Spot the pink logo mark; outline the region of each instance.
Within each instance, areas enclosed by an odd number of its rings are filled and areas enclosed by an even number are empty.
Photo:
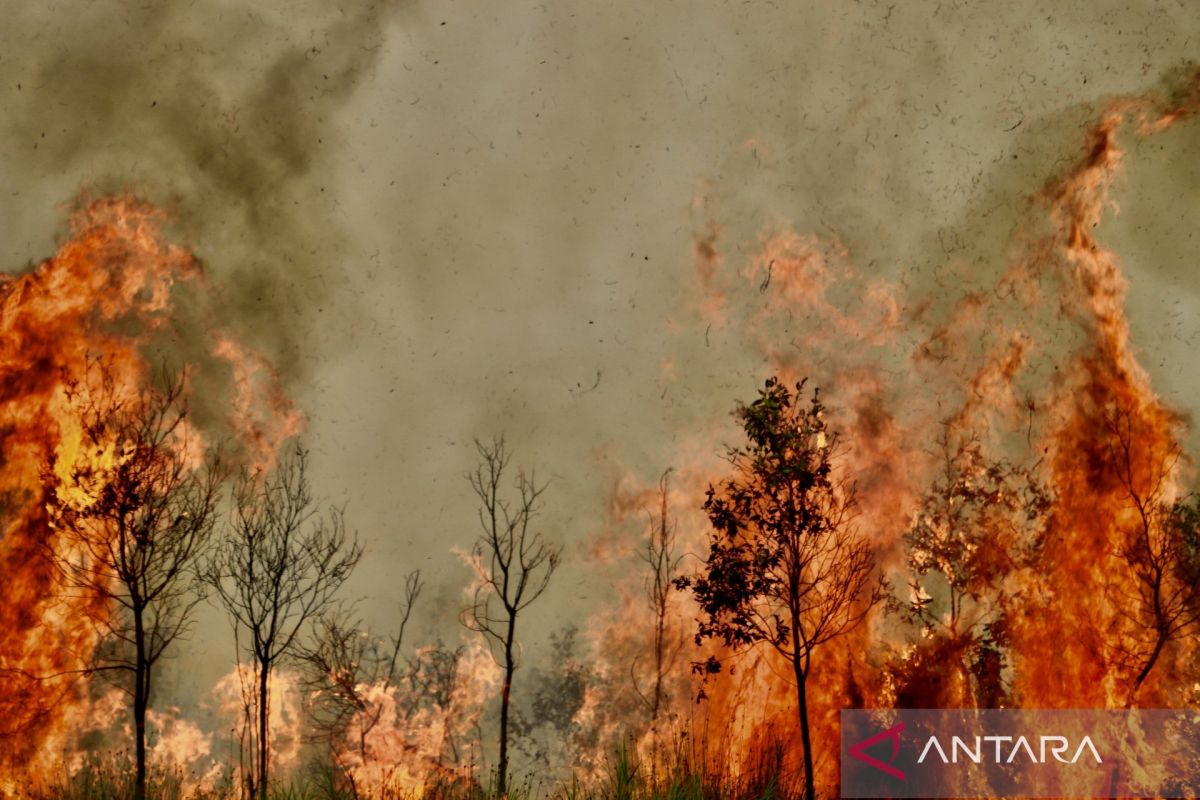
[[[906,773],[890,765],[898,757],[900,742],[900,733],[905,729],[905,724],[901,722],[889,729],[881,732],[869,738],[849,746],[849,754],[853,757],[900,780],[906,780]],[[892,743],[892,754],[887,764],[865,753],[866,748],[886,739],[890,739]]]

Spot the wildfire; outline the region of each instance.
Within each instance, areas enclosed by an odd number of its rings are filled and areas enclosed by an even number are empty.
[[[63,579],[46,556],[61,545],[46,513],[49,493],[65,505],[85,505],[103,489],[104,477],[125,457],[112,443],[95,448],[85,444],[76,400],[79,390],[103,390],[113,404],[133,401],[153,377],[147,351],[170,332],[172,290],[177,284],[203,285],[202,267],[187,250],[166,240],[161,231],[164,213],[130,196],[82,201],[71,217],[70,235],[55,255],[29,272],[0,281],[0,386],[0,446],[4,454],[0,480],[3,513],[0,555],[6,588],[0,621],[0,774],[32,777],[47,773],[73,745],[73,737],[96,721],[81,676],[92,664],[98,637],[96,626],[87,623],[108,613],[101,598],[65,591]],[[249,458],[262,463],[300,423],[260,356],[221,335],[214,343],[214,354],[232,365],[234,390],[239,399],[229,426],[245,437]],[[269,403],[252,402],[265,386]],[[201,436],[176,433],[196,446]]]
[[[304,713],[303,706],[304,700],[300,677],[293,671],[282,670],[271,673],[267,682],[270,699],[267,725],[269,736],[268,740],[273,766],[286,773],[298,766],[303,744]],[[242,752],[241,759],[248,760],[254,751],[252,735],[245,722],[247,708],[253,710],[256,697],[255,676],[250,665],[242,664],[237,666],[218,681],[213,692],[222,719],[231,721],[238,746]]]
[[[818,377],[851,450],[838,467],[857,482],[862,505],[857,525],[875,543],[877,563],[894,585],[900,602],[927,603],[933,599],[919,583],[907,589],[904,536],[939,465],[926,449],[939,435],[977,442],[988,457],[1013,459],[1029,468],[1051,498],[1046,514],[1028,524],[1040,541],[1036,570],[1013,565],[998,528],[980,555],[990,566],[991,621],[1002,620],[992,666],[975,666],[1003,689],[1001,703],[1040,708],[1187,705],[1194,676],[1194,640],[1156,636],[1146,608],[1155,604],[1145,576],[1169,556],[1171,532],[1159,516],[1186,493],[1190,465],[1180,445],[1186,420],[1160,400],[1134,354],[1125,313],[1126,281],[1118,256],[1095,239],[1123,160],[1119,135],[1152,136],[1200,111],[1200,79],[1194,78],[1180,98],[1125,98],[1112,103],[1089,132],[1080,161],[1033,198],[1045,216],[1023,234],[1024,249],[1001,276],[994,292],[964,295],[939,324],[925,328],[930,303],[905,296],[899,287],[863,278],[842,244],[788,231],[769,233],[741,270],[725,270],[718,223],[708,222],[695,247],[701,325],[736,325],[737,297],[754,297],[739,335],[754,342],[783,380]],[[820,655],[810,692],[818,785],[837,785],[837,709],[897,705],[932,708],[982,705],[983,678],[955,674],[961,650],[979,641],[932,631],[906,638],[893,604]],[[800,746],[789,669],[774,652],[733,653],[688,647],[685,660],[701,661],[713,654],[735,669],[673,694],[670,715],[681,726],[676,736],[732,776],[752,774],[775,743],[794,778]],[[732,431],[690,442],[674,463],[681,468],[670,508],[681,522],[681,550],[704,555],[709,526],[694,513],[705,488],[719,480],[725,465],[710,454]],[[592,620],[594,655],[618,674],[634,653],[647,653],[649,624],[645,605],[627,600],[619,613],[603,611]],[[643,519],[651,489],[628,477],[616,493],[600,549],[609,550]],[[1066,348],[1037,323],[1047,315],[1070,318],[1077,333]],[[908,362],[924,384],[906,385],[890,368]],[[609,729],[626,729],[632,717],[647,731],[646,714],[635,709]],[[1032,376],[1046,364],[1060,377],[1050,385]],[[643,743],[639,753],[646,762],[668,759]],[[687,621],[699,614],[694,606],[681,610]]]
[[[500,675],[491,655],[477,640],[473,640],[459,656],[444,695],[435,699],[435,692],[424,698],[410,686],[365,685],[358,687],[367,704],[351,719],[346,743],[336,752],[336,760],[349,773],[354,785],[379,791],[391,791],[401,796],[421,796],[425,791],[442,784],[469,784],[481,772],[477,753],[459,743],[469,740],[469,734],[479,724],[485,704],[500,683]],[[417,664],[428,657],[432,650],[425,648],[416,654]]]
[[[937,320],[929,302],[862,273],[843,243],[788,231],[769,231],[745,266],[728,268],[717,221],[707,221],[694,250],[700,297],[691,307],[701,326],[735,327],[786,383],[817,376],[839,439],[820,437],[818,448],[846,444],[832,467],[862,499],[852,520],[892,588],[890,602],[818,652],[807,692],[818,785],[836,786],[838,709],[870,706],[1059,708],[1187,705],[1197,685],[1193,623],[1200,623],[1200,599],[1188,593],[1180,535],[1171,515],[1187,492],[1192,468],[1181,444],[1187,421],[1157,396],[1131,345],[1120,259],[1095,238],[1122,162],[1121,136],[1152,136],[1200,112],[1200,78],[1176,99],[1134,98],[1112,102],[1092,129],[1079,161],[1034,196],[1041,217],[1022,236],[1023,248],[991,292],[966,294]],[[170,335],[175,286],[204,287],[200,262],[162,234],[163,213],[129,196],[85,201],[71,217],[71,234],[54,256],[23,275],[0,278],[0,567],[5,577],[5,602],[0,605],[0,791],[79,763],[78,736],[123,725],[120,695],[89,690],[85,681],[100,642],[96,621],[113,612],[103,597],[70,590],[47,554],[67,547],[50,514],[53,507],[88,508],[130,456],[117,441],[85,437],[78,393],[102,388],[118,404],[136,399],[153,380],[152,350]],[[699,502],[727,469],[714,444],[730,437],[727,424],[683,445],[670,480],[652,488],[627,475],[613,492],[610,515],[592,553],[611,564],[633,562],[642,552],[646,525],[661,532],[643,562],[662,571],[647,583],[640,571],[588,622],[585,679],[562,744],[579,773],[598,779],[609,755],[628,745],[652,776],[680,761],[733,780],[767,769],[795,778],[801,764],[792,668],[767,647],[739,653],[709,642],[694,646],[695,599],[661,590],[704,558],[711,530]],[[407,667],[368,682],[327,675],[352,710],[331,729],[332,758],[354,786],[419,794],[442,780],[468,784],[486,767],[475,736],[500,679],[491,653],[475,639],[459,649],[418,648]],[[266,359],[225,331],[216,331],[202,368],[221,371],[231,410],[222,430],[250,470],[271,470],[282,444],[304,426]],[[271,744],[276,765],[286,770],[304,757],[304,689],[298,676],[279,670],[271,674]],[[214,735],[174,711],[155,711],[159,756],[195,770],[208,785],[217,779]],[[246,675],[235,669],[214,690],[223,720],[239,720],[247,705]],[[186,426],[175,435],[196,469],[214,432]],[[1070,321],[1071,335],[1057,341],[1042,323],[1048,315]],[[969,600],[948,610],[932,610],[960,587]],[[478,555],[459,554],[481,581],[487,572]],[[692,662],[721,664],[720,674],[692,674]],[[964,543],[956,524],[982,535]]]

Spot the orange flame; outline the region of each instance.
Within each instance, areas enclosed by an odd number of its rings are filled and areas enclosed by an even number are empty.
[[[54,256],[23,275],[0,278],[0,444],[4,457],[0,469],[0,568],[5,578],[5,598],[0,613],[0,775],[33,777],[46,773],[73,748],[75,734],[93,728],[96,718],[79,679],[91,665],[99,634],[87,620],[99,619],[108,611],[100,598],[68,594],[46,555],[61,545],[45,513],[47,493],[84,502],[98,487],[75,485],[66,468],[47,474],[52,456],[59,465],[91,461],[97,481],[120,456],[111,447],[92,452],[81,449],[80,421],[69,397],[70,387],[92,384],[97,360],[102,359],[114,402],[135,398],[152,377],[144,352],[168,329],[173,286],[181,282],[198,283],[203,276],[197,260],[185,249],[166,240],[160,230],[165,215],[133,197],[109,197],[82,202],[71,217],[70,236]],[[229,426],[239,435],[252,430],[253,457],[260,459],[296,428],[296,418],[273,376],[256,382],[267,387],[272,401],[256,426],[247,422],[249,401],[241,401]],[[239,386],[263,369],[261,357],[224,339],[216,346],[221,357],[233,363]],[[176,738],[191,741],[197,731],[175,724]],[[194,448],[203,438],[189,428],[186,445]]]
[[[1155,642],[1129,611],[1137,581],[1126,555],[1139,528],[1138,506],[1172,503],[1182,495],[1189,465],[1180,444],[1186,421],[1158,398],[1133,352],[1124,308],[1127,283],[1117,256],[1100,245],[1093,233],[1112,203],[1108,192],[1122,165],[1118,135],[1132,119],[1133,136],[1152,136],[1200,111],[1199,76],[1177,102],[1137,97],[1112,103],[1088,135],[1084,155],[1075,166],[1036,195],[1050,230],[1029,236],[1023,253],[1000,278],[994,292],[962,296],[943,322],[912,341],[930,312],[931,302],[908,302],[897,286],[862,278],[843,245],[788,231],[766,233],[756,254],[736,273],[724,270],[717,222],[707,223],[696,244],[699,324],[720,326],[738,318],[739,297],[754,309],[742,314],[743,336],[756,343],[774,373],[789,381],[808,375],[821,384],[835,421],[851,448],[839,467],[859,483],[859,529],[875,544],[879,566],[897,588],[905,586],[904,535],[936,468],[935,458],[923,451],[941,430],[979,437],[984,451],[1002,458],[1017,453],[1048,486],[1052,500],[1037,571],[1001,569],[1009,662],[1002,676],[1008,701],[1029,707],[1097,707],[1186,704],[1195,684],[1194,641],[1185,636],[1166,642],[1156,667],[1138,682]],[[882,609],[852,635],[820,651],[809,691],[819,784],[837,786],[837,710],[902,702],[931,707],[978,702],[934,651],[946,641],[905,643],[896,614]],[[800,763],[794,692],[786,666],[767,647],[737,658],[718,652],[734,669],[674,698],[671,714],[692,746],[735,776],[752,772],[772,741],[782,744],[784,769]],[[620,612],[604,612],[592,621],[594,652],[612,679],[602,708],[630,689],[626,665],[645,650],[649,623],[632,578]],[[705,486],[721,478],[722,466],[700,450],[736,435],[727,423],[720,434],[696,435],[674,461],[683,476],[671,505],[679,520],[682,550],[706,553],[707,522],[695,513]],[[627,478],[613,498],[613,514],[596,546],[611,557],[627,545],[651,489]],[[1078,346],[1069,350],[1036,325],[1042,312],[1070,319],[1078,333]],[[645,732],[647,721],[635,710],[607,723],[608,729]],[[920,681],[907,674],[922,648],[929,648]],[[904,352],[920,385],[888,368],[905,362]],[[1050,385],[1036,375],[1047,359],[1058,377]],[[689,658],[703,661],[709,651],[690,648]],[[1005,557],[998,546],[989,557],[999,566]]]

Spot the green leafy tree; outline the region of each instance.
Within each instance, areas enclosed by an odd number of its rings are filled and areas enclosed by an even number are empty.
[[[776,378],[771,378],[752,404],[739,406],[736,415],[748,442],[728,451],[733,474],[708,490],[704,506],[712,525],[709,554],[701,573],[676,580],[677,587],[691,589],[703,613],[695,640],[716,639],[735,650],[766,642],[790,662],[794,676],[805,772],[805,798],[813,800],[815,792],[807,690],[814,654],[821,646],[851,631],[884,596],[884,585],[876,570],[871,546],[855,529],[856,497],[855,483],[839,478],[835,469],[840,453],[838,436],[828,428],[818,390],[814,390],[807,405],[801,401],[804,383],[796,384],[795,395]],[[708,672],[718,672],[721,664],[714,657],[699,667]]]

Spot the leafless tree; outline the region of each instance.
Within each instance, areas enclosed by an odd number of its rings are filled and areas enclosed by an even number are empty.
[[[683,630],[673,630],[671,623],[671,598],[682,557],[676,550],[676,525],[670,517],[669,500],[670,469],[660,477],[658,494],[659,504],[657,515],[651,512],[646,546],[641,556],[649,571],[646,580],[646,601],[652,616],[652,661],[647,688],[637,676],[637,660],[630,666],[635,691],[649,712],[651,731],[657,746],[659,717],[667,697],[666,681],[684,644]]]
[[[314,621],[310,644],[299,653],[306,672],[305,682],[311,698],[308,710],[311,724],[319,739],[328,747],[335,764],[348,779],[352,795],[357,798],[360,794],[352,776],[338,758],[343,747],[354,747],[365,763],[368,757],[368,739],[382,717],[385,706],[368,698],[367,690],[387,692],[402,677],[398,669],[399,656],[415,602],[422,588],[419,572],[415,571],[405,577],[398,629],[395,635],[386,642],[371,636],[342,609],[328,611]]]
[[[363,552],[356,536],[346,530],[343,509],[332,507],[323,515],[314,496],[308,474],[308,452],[297,445],[271,474],[262,475],[243,470],[234,486],[233,511],[228,533],[205,568],[206,577],[229,616],[239,643],[252,665],[254,717],[247,722],[257,749],[254,768],[247,777],[247,790],[266,800],[269,780],[269,718],[271,673],[282,660],[298,654],[300,637],[307,624],[331,608],[337,591],[349,576]]]
[[[152,386],[133,394],[124,393],[105,362],[95,362],[86,379],[72,386],[69,393],[81,426],[81,442],[75,454],[58,452],[47,467],[48,512],[59,537],[50,556],[69,590],[105,601],[91,621],[103,632],[95,669],[118,672],[129,679],[119,683],[132,697],[136,761],[135,800],[145,798],[147,770],[146,717],[153,691],[156,668],[170,647],[190,631],[193,610],[202,597],[196,578],[196,563],[212,538],[222,475],[216,451],[205,451],[189,423],[184,374],[163,370]]]
[[[480,572],[473,600],[462,614],[463,625],[485,637],[499,666],[504,670],[501,700],[497,789],[501,797],[507,792],[509,714],[513,676],[519,664],[516,636],[518,616],[543,594],[560,561],[561,549],[547,542],[530,527],[540,511],[546,484],[538,485],[533,475],[518,470],[511,498],[505,497],[504,480],[512,458],[503,438],[499,437],[487,444],[475,441],[480,461],[478,466],[466,476],[480,504],[478,515],[482,531],[471,552]]]
[[[1117,602],[1118,612],[1131,634],[1120,639],[1114,649],[1116,663],[1130,673],[1126,704],[1132,708],[1143,685],[1153,671],[1168,644],[1198,629],[1200,622],[1200,510],[1194,498],[1172,499],[1173,481],[1183,452],[1173,437],[1151,429],[1152,422],[1132,408],[1114,405],[1103,412],[1102,423],[1107,439],[1108,463],[1126,496],[1132,522],[1116,549],[1116,554],[1133,575],[1133,582],[1118,584],[1123,595]]]

